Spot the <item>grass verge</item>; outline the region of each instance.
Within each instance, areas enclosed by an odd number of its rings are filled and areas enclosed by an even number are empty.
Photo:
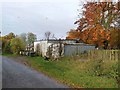
[[[25,57],[27,61],[28,64],[33,68],[41,72],[42,72],[50,77],[54,78],[55,79],[60,82],[64,83],[71,87],[80,88],[117,88],[118,86],[118,85],[115,79],[110,77],[104,76],[106,75],[100,76],[95,75],[91,69],[88,70],[90,64],[86,64],[89,63],[89,62],[80,61],[73,58],[72,59],[70,58],[62,58],[61,60],[57,61],[47,61],[43,59],[45,58],[39,57]],[[16,56],[17,55],[12,55],[12,57]],[[4,57],[5,55],[10,56],[10,55],[5,54]]]

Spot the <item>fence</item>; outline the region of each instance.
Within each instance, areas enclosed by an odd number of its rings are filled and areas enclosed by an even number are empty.
[[[88,51],[88,58],[91,59],[96,59],[109,60],[120,60],[120,50],[92,50]]]

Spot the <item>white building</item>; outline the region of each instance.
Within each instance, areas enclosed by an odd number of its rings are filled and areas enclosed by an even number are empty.
[[[39,52],[39,56],[40,54],[41,56],[50,58],[57,59],[62,56],[69,56],[82,53],[83,52],[87,50],[95,49],[95,46],[93,45],[88,45],[81,42],[82,43],[76,43],[76,40],[67,40],[64,39],[60,40],[41,40],[34,42],[34,52],[37,52],[35,53]]]
[[[52,46],[54,46],[58,44],[63,44],[61,45],[66,44],[71,44],[77,42],[74,40],[66,40],[64,39],[60,40],[56,40],[50,39],[52,40],[41,40],[34,42],[34,52],[36,52],[39,44],[40,53],[43,57],[46,56],[47,56],[47,52],[49,47]]]

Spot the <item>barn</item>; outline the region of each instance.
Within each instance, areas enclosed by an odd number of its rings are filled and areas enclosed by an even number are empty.
[[[51,39],[49,40],[41,40],[34,42],[34,52],[35,52],[40,55],[40,56],[45,57],[56,59],[57,59],[63,56],[71,56],[80,54],[88,50],[92,50],[95,49],[95,45],[92,45],[86,44],[81,41],[78,42],[77,40],[71,40],[61,39],[57,40]]]

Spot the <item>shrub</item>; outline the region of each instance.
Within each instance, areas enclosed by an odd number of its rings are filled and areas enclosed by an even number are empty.
[[[85,65],[87,69],[86,68],[87,72],[90,72],[92,74],[90,75],[100,76],[104,76],[109,78],[113,78],[117,80],[118,80],[118,62],[113,60],[109,61],[111,60],[105,60],[107,61],[99,59],[97,60],[89,60],[89,61],[85,63]]]
[[[13,38],[10,43],[11,49],[11,51],[15,54],[17,54],[21,51],[19,50],[24,50],[25,46],[23,41],[21,40],[23,39],[17,38]]]
[[[6,40],[5,42],[5,40],[1,43],[3,43],[2,46],[3,48],[2,49],[3,53],[11,53],[10,45],[10,41]]]

